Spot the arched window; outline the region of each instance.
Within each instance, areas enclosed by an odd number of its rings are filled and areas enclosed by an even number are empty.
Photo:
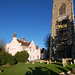
[[[64,4],[62,4],[59,9],[59,15],[62,15],[66,13],[66,5]]]

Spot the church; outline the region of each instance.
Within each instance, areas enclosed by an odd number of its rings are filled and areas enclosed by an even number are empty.
[[[52,57],[57,58],[71,58],[75,59],[75,30],[74,17],[73,4],[73,0],[53,0],[53,4],[52,17],[51,32],[51,38],[50,38],[51,40],[50,45],[51,43],[50,51],[50,55],[51,53],[50,58]]]

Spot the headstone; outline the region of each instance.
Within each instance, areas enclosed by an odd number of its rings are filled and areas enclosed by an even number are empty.
[[[51,59],[50,62],[51,64]]]
[[[53,60],[54,60],[53,56],[52,59]]]
[[[74,63],[75,65],[75,61],[74,59]]]
[[[31,63],[34,64],[34,62]]]
[[[47,64],[49,64],[49,61],[47,61]]]
[[[66,73],[63,72],[59,73],[59,75],[66,75],[64,74]]]
[[[56,59],[55,62],[56,64]]]
[[[42,60],[40,60],[40,63],[42,63]]]
[[[71,61],[71,66],[73,64]]]
[[[71,74],[71,71],[68,71],[67,73],[68,75]]]
[[[65,60],[63,57],[62,62],[63,66],[66,66],[67,64],[66,58]]]

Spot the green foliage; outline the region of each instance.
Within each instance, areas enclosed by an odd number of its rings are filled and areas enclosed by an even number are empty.
[[[47,51],[50,47],[50,39],[51,35],[49,33],[45,38],[45,43],[44,43],[47,49]]]
[[[2,52],[2,48],[0,48],[0,54]]]
[[[1,39],[3,40],[0,40],[0,52],[3,51],[4,51],[5,47],[5,40]]]
[[[46,49],[47,47],[47,58],[49,58],[49,54],[50,44],[50,39],[51,35],[49,33],[45,38],[45,44],[44,42]]]
[[[15,65],[16,63],[16,61],[14,57],[12,56],[10,61],[9,59],[9,64],[11,65]]]
[[[0,65],[4,65],[6,63],[2,56],[0,54]]]
[[[11,65],[15,64],[16,60],[15,62],[14,56],[13,58],[12,55],[4,51],[0,53],[0,65],[5,65],[3,64],[9,63]]]
[[[25,51],[17,52],[15,56],[14,57],[10,54],[4,51],[3,50],[0,54],[0,65],[4,65],[7,64],[13,65],[17,63],[15,62],[26,62],[29,56],[29,54]]]
[[[21,62],[22,63],[27,61],[28,60],[29,54],[25,51],[20,51],[22,52],[18,52],[15,54],[15,58],[17,62]]]

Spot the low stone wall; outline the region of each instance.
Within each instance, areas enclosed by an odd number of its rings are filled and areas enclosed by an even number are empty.
[[[66,61],[70,61],[71,60],[72,62],[72,58],[66,58]]]

